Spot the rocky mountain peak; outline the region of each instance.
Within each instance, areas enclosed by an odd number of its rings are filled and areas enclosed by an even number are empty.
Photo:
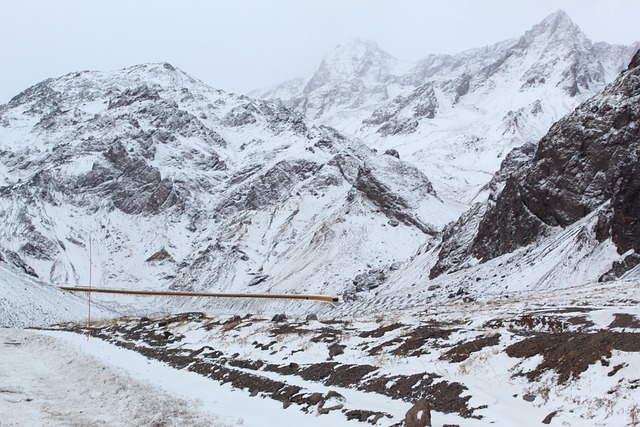
[[[606,82],[606,64],[610,62],[603,53],[594,47],[591,41],[563,10],[558,10],[527,31],[512,48],[512,54],[523,57],[528,68],[524,74],[525,87],[533,87],[551,83],[561,88],[572,97],[582,93],[591,91],[595,88],[602,88]],[[611,49],[611,46],[604,50]]]
[[[374,42],[362,39],[352,39],[336,47],[334,51],[326,55],[322,61],[318,70],[305,87],[305,93],[309,93],[329,82],[341,82],[358,80],[362,79],[373,82],[382,82],[388,79],[388,75],[397,61],[394,57],[384,51]]]
[[[349,75],[362,77],[373,68],[379,67],[384,69],[388,67],[390,62],[395,61],[395,58],[380,48],[375,42],[364,39],[357,38],[348,41],[337,46],[334,51],[325,56],[323,63],[326,67],[330,67],[337,73],[341,75]]]
[[[58,78],[45,80],[25,90],[11,99],[7,106],[12,107],[25,104],[31,105],[30,111],[34,113],[50,110],[73,108],[83,103],[95,101],[102,98],[114,98],[127,91],[132,92],[144,92],[149,96],[154,92],[160,91],[180,93],[185,87],[192,92],[212,91],[208,86],[168,63],[149,63],[137,65],[111,72],[85,71],[72,72]]]
[[[547,32],[552,33],[556,31],[564,31],[578,29],[578,28],[573,22],[568,14],[562,9],[557,10],[546,17],[539,24],[535,25],[532,29],[533,32]]]
[[[561,10],[558,10],[548,16],[538,24],[535,25],[522,36],[520,43],[529,47],[539,44],[545,46],[549,44],[551,48],[556,49],[563,47],[570,49],[574,49],[583,45],[587,47],[591,47],[591,42],[577,25],[571,19],[567,13]]]

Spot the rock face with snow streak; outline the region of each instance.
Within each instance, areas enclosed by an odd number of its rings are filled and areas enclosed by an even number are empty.
[[[583,104],[573,113],[556,123],[540,142],[531,166],[510,178],[504,190],[483,220],[473,251],[480,259],[488,259],[532,242],[549,226],[565,227],[590,213],[607,201],[611,201],[612,217],[602,226],[610,229],[610,235],[621,253],[640,249],[637,237],[639,210],[638,187],[640,144],[640,54],[636,54],[628,69],[601,94]]]
[[[487,208],[481,219],[471,225],[468,221],[445,236],[438,262],[432,271],[432,278],[472,257],[485,262],[525,246],[540,242],[556,228],[567,228],[598,210],[598,220],[591,232],[600,243],[610,239],[625,260],[616,262],[604,278],[620,276],[638,264],[640,225],[640,191],[638,162],[640,157],[640,50],[623,73],[600,94],[580,105],[575,111],[556,123],[545,137],[540,140],[533,159],[508,175],[504,188]],[[477,229],[470,244],[469,229]]]

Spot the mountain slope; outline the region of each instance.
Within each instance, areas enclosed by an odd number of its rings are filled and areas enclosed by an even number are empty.
[[[612,239],[620,254],[640,249],[638,220],[640,216],[638,170],[640,130],[640,50],[624,73],[601,94],[581,105],[575,112],[556,123],[539,144],[534,159],[529,167],[509,179],[505,188],[480,223],[479,231],[472,247],[472,253],[480,259],[489,259],[530,243],[543,236],[548,227],[565,227],[575,222],[609,202],[610,206],[602,215],[597,232],[599,240]]]
[[[556,123],[533,151],[512,156],[512,161],[503,163],[503,171],[498,174],[494,192],[487,202],[475,205],[456,222],[446,227],[439,245],[415,258],[405,270],[389,280],[389,290],[399,291],[399,282],[428,280],[419,291],[434,298],[460,298],[468,294],[499,294],[582,285],[602,280],[638,277],[638,239],[638,170],[640,115],[638,104],[640,93],[640,51],[624,72],[600,94],[580,105],[575,111]]]
[[[464,206],[440,198],[425,175],[390,152],[382,155],[323,126],[318,126],[276,102],[257,101],[210,88],[168,64],[146,64],[111,73],[80,72],[43,82],[21,93],[0,109],[0,212],[5,220],[0,226],[0,262],[53,285],[85,285],[89,282],[89,246],[93,252],[93,286],[137,288],[253,292],[336,293],[354,292],[353,278],[371,267],[384,268],[409,258],[417,246],[429,240],[448,222],[456,218]]]

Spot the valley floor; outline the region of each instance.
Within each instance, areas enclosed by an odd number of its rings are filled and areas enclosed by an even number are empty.
[[[636,282],[624,281],[562,290],[523,293],[506,298],[469,299],[439,306],[381,307],[372,314],[353,313],[348,305],[314,317],[290,315],[288,319],[273,319],[267,313],[211,315],[196,312],[156,317],[127,317],[94,324],[90,340],[84,333],[86,325],[67,323],[46,330],[0,329],[0,426],[154,426],[207,425],[280,426],[403,425],[407,411],[423,397],[431,408],[432,426],[538,426],[542,424],[577,426],[640,426],[640,309]]]

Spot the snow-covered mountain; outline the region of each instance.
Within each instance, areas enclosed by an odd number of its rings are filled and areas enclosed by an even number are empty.
[[[640,318],[640,49],[590,42],[563,12],[555,12],[520,38],[451,56],[435,54],[413,64],[400,62],[367,41],[350,42],[326,57],[313,78],[294,80],[258,94],[262,100],[216,90],[167,63],[143,64],[112,72],[76,72],[35,85],[0,107],[0,356],[0,376],[8,382],[0,397],[0,414],[11,423],[161,423],[209,425],[219,420],[237,425],[278,425],[295,418],[305,425],[349,424],[410,425],[420,417],[421,424],[486,426],[523,424],[636,425],[639,416]],[[85,296],[61,291],[59,285],[89,285],[101,288],[249,293],[328,294],[340,296],[340,304],[256,299],[148,299],[92,293],[89,306]],[[64,321],[48,332],[22,331],[5,327],[39,326]],[[262,409],[245,420],[246,408],[259,394]],[[74,409],[89,389],[93,397],[81,412]],[[61,330],[85,333],[89,327],[94,340],[71,336]],[[213,390],[203,404],[201,390]],[[155,399],[151,412],[144,399]]]
[[[544,168],[529,177],[527,170],[546,150],[535,149],[551,123],[605,86],[633,48],[591,43],[563,12],[556,12],[519,38],[452,56],[429,56],[414,64],[400,62],[364,40],[347,44],[325,58],[319,71],[308,81],[291,81],[260,95],[287,99],[260,100],[216,90],[168,64],[144,64],[113,72],[79,72],[45,81],[22,92],[0,109],[0,265],[14,276],[51,285],[88,285],[92,258],[92,281],[96,287],[266,293],[327,293],[353,297],[370,306],[392,306],[486,292],[497,293],[584,283],[608,274],[619,276],[633,243],[620,246],[617,230],[634,231],[612,226],[616,190],[602,188],[601,165],[573,177],[575,186],[560,172],[551,177]],[[511,208],[530,205],[517,202],[526,175],[528,190],[541,181],[565,185],[557,198],[571,201],[566,188],[587,189],[569,209],[572,221],[518,226]],[[633,105],[634,86],[620,94],[618,79],[595,104]],[[580,109],[579,118],[564,118],[558,129],[567,121],[596,127],[601,111]],[[543,141],[556,141],[555,132],[591,137],[571,129],[551,132]],[[545,186],[537,199],[543,207],[549,190]],[[593,203],[583,201],[595,194],[605,195]],[[568,161],[576,156],[573,145],[565,156]],[[638,120],[631,116],[624,126],[636,126]],[[607,232],[592,235],[596,223]],[[495,233],[522,237],[507,241]],[[20,303],[10,301],[0,307],[18,307]],[[317,122],[339,125],[340,131]],[[559,141],[547,154],[554,157]]]
[[[564,11],[558,10],[519,37],[452,55],[429,55],[414,63],[401,62],[370,42],[358,40],[342,45],[324,58],[318,70],[312,77],[288,82],[273,89],[254,91],[250,95],[267,99],[280,99],[288,106],[347,134],[360,138],[379,150],[396,149],[401,157],[427,173],[440,194],[468,202],[484,200],[489,194],[481,192],[510,150],[528,142],[535,142],[544,135],[551,125],[589,97],[601,90],[623,70],[640,45],[622,46],[591,42]]]
[[[279,99],[313,119],[319,119],[336,114],[340,114],[347,110],[355,110],[388,100],[389,96],[388,86],[394,83],[396,76],[409,70],[411,64],[401,62],[380,48],[373,42],[362,39],[355,39],[337,46],[334,51],[325,56],[315,74],[309,80],[297,79],[286,82],[273,89],[251,92],[251,96],[263,98]]]
[[[250,292],[334,293],[354,290],[353,278],[374,265],[381,268],[408,260],[418,246],[429,240],[464,209],[462,205],[441,200],[424,173],[398,158],[396,152],[377,153],[329,128],[315,124],[277,102],[263,102],[215,90],[168,64],[146,64],[110,73],[80,72],[45,81],[25,91],[0,108],[0,212],[4,220],[0,226],[0,261],[53,285],[88,285],[90,245],[93,255],[93,286],[112,287]]]
[[[507,156],[500,172],[495,175],[492,187],[498,189],[487,202],[475,204],[455,222],[447,225],[437,246],[423,251],[402,269],[390,277],[380,289],[379,301],[399,293],[405,283],[414,283],[411,292],[415,300],[440,301],[455,299],[508,295],[516,293],[582,286],[587,284],[620,279],[637,280],[640,275],[639,185],[640,135],[640,51],[638,51],[625,71],[600,94],[583,103],[573,112],[557,122],[532,151],[529,145]]]

